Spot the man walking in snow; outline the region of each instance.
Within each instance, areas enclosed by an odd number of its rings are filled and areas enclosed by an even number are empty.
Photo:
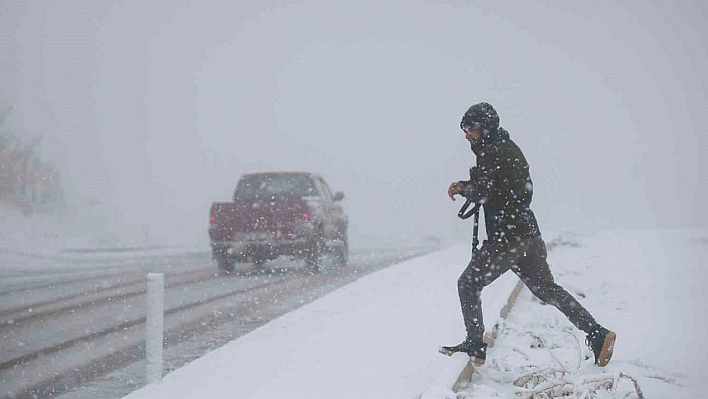
[[[448,194],[454,202],[456,195],[460,195],[477,204],[481,204],[484,210],[487,239],[476,253],[458,280],[458,290],[467,337],[460,345],[441,348],[441,352],[450,355],[455,352],[463,352],[469,354],[477,364],[483,364],[486,358],[486,344],[482,341],[484,330],[481,303],[481,290],[511,268],[538,299],[557,307],[578,328],[587,334],[586,343],[593,352],[597,366],[605,366],[611,358],[616,334],[602,327],[575,298],[555,282],[547,262],[547,251],[534,215],[530,207],[533,191],[528,164],[519,147],[511,140],[507,131],[499,126],[499,115],[489,103],[479,103],[470,107],[463,117],[460,125],[478,161],[470,180],[454,182],[449,187]]]

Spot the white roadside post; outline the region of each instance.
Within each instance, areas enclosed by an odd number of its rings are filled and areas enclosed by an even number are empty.
[[[150,383],[161,381],[163,372],[163,328],[164,306],[164,274],[160,273],[149,273],[147,276],[148,281],[147,292],[147,302],[146,345],[146,356],[147,360],[146,371],[147,382]]]

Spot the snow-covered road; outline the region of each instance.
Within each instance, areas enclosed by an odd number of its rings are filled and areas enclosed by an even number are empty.
[[[4,267],[0,274],[0,354],[0,392],[9,397],[48,397],[64,393],[70,398],[93,397],[98,390],[101,398],[120,397],[143,384],[144,338],[146,272],[165,272],[165,354],[167,371],[174,369],[275,318],[358,278],[397,262],[429,252],[432,248],[411,249],[384,249],[353,251],[349,266],[339,270],[331,265],[318,274],[309,273],[300,263],[281,260],[269,263],[259,270],[242,263],[233,275],[225,276],[218,274],[207,253],[168,254],[137,257],[124,254],[117,256],[96,255],[34,259],[31,266]],[[18,256],[17,262],[28,261]]]

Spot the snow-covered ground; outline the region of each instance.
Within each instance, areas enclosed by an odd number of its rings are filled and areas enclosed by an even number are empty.
[[[456,394],[449,390],[430,390],[442,370],[454,361],[436,353],[437,346],[461,341],[464,333],[456,295],[456,280],[469,254],[468,244],[460,245],[377,272],[278,319],[166,376],[161,383],[150,385],[126,397],[131,399],[224,398],[416,398],[427,392],[442,398],[485,398],[548,397],[552,389],[558,394],[574,392],[577,398],[638,398],[633,378],[646,398],[704,398],[704,377],[708,362],[708,351],[705,340],[708,317],[705,307],[708,276],[705,259],[708,254],[708,234],[699,231],[610,231],[584,234],[564,234],[548,257],[558,282],[580,299],[600,322],[618,333],[618,339],[612,363],[602,369],[595,366],[583,338],[557,310],[539,303],[525,290],[506,322],[485,366],[479,368],[468,388]],[[494,291],[500,280],[487,288]]]

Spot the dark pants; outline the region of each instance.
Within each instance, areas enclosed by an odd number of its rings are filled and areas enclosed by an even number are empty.
[[[575,298],[555,282],[548,265],[546,247],[541,235],[502,245],[485,241],[481,249],[476,253],[458,280],[458,290],[468,339],[481,340],[484,333],[484,329],[481,302],[481,290],[510,269],[519,277],[537,298],[556,307],[578,328],[588,334],[597,325],[594,319],[590,314]]]

